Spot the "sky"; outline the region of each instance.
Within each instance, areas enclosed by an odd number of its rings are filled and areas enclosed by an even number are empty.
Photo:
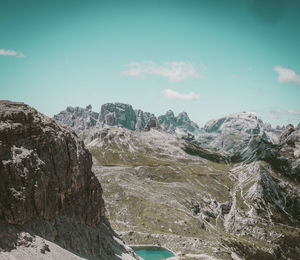
[[[300,0],[150,0],[127,1],[107,0],[0,0],[0,99],[24,102],[50,117],[69,106],[85,106],[91,103],[94,111],[100,111],[101,105],[108,102],[119,102],[128,103],[137,108],[160,115],[172,108],[175,114],[183,111],[187,112],[191,119],[201,126],[208,120],[222,117],[234,112],[254,112],[265,122],[270,122],[273,126],[291,123],[297,125],[300,121]]]

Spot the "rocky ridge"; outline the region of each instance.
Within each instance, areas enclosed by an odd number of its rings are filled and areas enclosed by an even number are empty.
[[[279,142],[279,136],[282,131],[272,131],[270,125],[265,125],[255,114],[251,113],[241,112],[243,113],[236,113],[216,120],[212,120],[206,123],[204,127],[204,132],[197,136],[197,140],[201,145],[203,147],[215,151],[222,152],[231,156],[242,151],[246,147],[253,136],[259,136],[265,140],[270,142],[277,143]]]
[[[17,255],[20,250],[24,251],[23,259],[40,259],[46,253],[50,258],[58,249],[73,259],[77,259],[77,255],[84,258],[93,259],[137,259],[131,249],[127,248],[112,229],[105,215],[105,207],[102,195],[102,188],[91,169],[92,165],[92,157],[81,140],[77,137],[76,133],[65,127],[56,123],[56,121],[41,114],[34,109],[22,103],[16,103],[8,101],[0,101],[0,205],[0,258],[11,253]],[[89,114],[89,112],[76,109],[71,113]],[[49,247],[48,240],[53,246]]]
[[[244,112],[231,114],[231,115],[207,122],[202,129],[194,122],[190,119],[186,112],[182,112],[175,116],[173,111],[169,110],[163,115],[157,117],[161,129],[169,133],[179,136],[185,136],[192,135],[199,143],[203,147],[212,151],[222,152],[231,156],[236,152],[240,152],[245,148],[252,137],[258,135],[265,140],[276,144],[280,142],[279,137],[285,128],[279,127],[273,128],[270,124],[264,123],[253,113],[248,113]],[[87,143],[91,141],[93,136],[102,128],[106,126],[116,126],[125,128],[134,131],[140,131],[144,129],[149,119],[155,115],[148,112],[144,112],[139,109],[134,110],[131,105],[120,103],[105,103],[101,108],[99,113],[93,112],[90,105],[85,108],[74,107],[69,107],[65,110],[54,116],[54,119],[74,129],[79,136]]]
[[[73,107],[69,106],[58,114],[53,117],[55,120],[60,122],[67,126],[71,127],[72,128],[77,132],[79,132],[92,127],[97,126],[99,117],[99,113],[92,111],[92,107],[93,106],[89,105],[85,108],[77,107]]]
[[[298,139],[299,131],[294,137],[288,136],[283,144],[271,144],[259,136],[253,139],[247,149],[236,162],[220,154],[207,151],[189,140],[179,138],[166,132],[153,129],[147,132],[134,132],[119,128],[110,127],[105,129],[105,133],[94,139],[88,146],[94,158],[94,171],[106,190],[111,191],[105,194],[109,214],[114,228],[119,231],[126,242],[136,244],[160,244],[171,249],[179,255],[180,259],[205,259],[209,257],[216,259],[230,259],[237,257],[244,259],[298,259],[300,248],[293,242],[300,237],[300,222],[299,215],[300,205],[299,172]],[[282,157],[290,163],[282,164]],[[294,143],[287,143],[290,138]]]
[[[129,244],[160,244],[175,251],[180,259],[294,259],[298,259],[300,249],[296,242],[300,237],[300,195],[299,178],[300,174],[299,129],[292,126],[273,129],[270,125],[263,123],[254,113],[236,113],[220,119],[208,122],[203,129],[195,132],[191,130],[187,116],[183,113],[178,121],[172,111],[168,112],[156,121],[154,117],[149,121],[149,131],[134,131],[121,127],[103,125],[103,128],[95,130],[87,146],[93,156],[93,168],[98,178],[108,192],[104,194],[112,226],[121,233],[123,239]],[[178,124],[184,126],[182,131],[178,131]],[[162,129],[156,128],[158,122]]]
[[[186,112],[179,113],[175,118],[175,116],[172,110],[168,110],[165,114],[158,117],[158,120],[162,128],[163,129],[171,134],[182,135],[190,134],[198,136],[200,130],[198,125],[192,121],[191,121]]]
[[[91,136],[100,129],[106,126],[116,126],[125,128],[134,131],[141,131],[146,127],[148,120],[154,117],[154,114],[137,109],[133,110],[132,105],[121,103],[107,103],[101,106],[101,111],[98,113],[92,111],[90,105],[85,108],[75,107],[67,107],[67,109],[62,111],[58,114],[54,115],[54,119],[74,129],[84,140],[91,141]],[[173,111],[169,110],[165,115],[162,115],[157,118],[161,129],[165,131],[179,136],[189,134],[197,135],[200,133],[200,129],[198,125],[192,121],[191,121],[186,112],[179,113],[175,118]]]

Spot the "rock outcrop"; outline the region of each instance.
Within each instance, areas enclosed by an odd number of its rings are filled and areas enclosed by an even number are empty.
[[[80,139],[69,129],[58,124],[53,120],[41,114],[34,109],[22,103],[16,103],[8,101],[0,101],[0,227],[0,250],[14,250],[24,238],[20,239],[20,233],[27,233],[29,246],[34,241],[33,237],[38,236],[53,242],[67,250],[90,259],[121,259],[121,254],[130,256],[128,251],[123,244],[116,241],[118,237],[110,227],[109,223],[105,216],[105,207],[102,195],[102,188],[92,171],[92,157]]]
[[[232,155],[236,153],[241,152],[248,144],[252,136],[258,135],[262,137],[265,141],[270,141],[270,139],[266,132],[264,128],[264,124],[255,114],[243,112],[244,113],[236,113],[216,120],[212,120],[206,123],[204,127],[204,133],[198,136],[197,141],[204,147],[213,151],[223,152]]]
[[[92,111],[92,107],[93,106],[89,105],[85,108],[77,107],[72,107],[70,106],[53,117],[57,121],[67,126],[72,128],[83,140],[90,140],[93,135],[98,131],[101,131],[102,128],[106,126],[117,126],[125,128],[134,131],[142,131],[145,127],[149,119],[155,115],[148,112],[145,112],[139,109],[133,110],[132,106],[128,104],[120,103],[107,103],[102,105],[100,113]]]
[[[157,119],[155,116],[153,116],[149,118],[146,125],[143,130],[146,131],[150,131],[152,129],[161,130],[161,128]]]
[[[61,111],[58,115],[54,115],[54,119],[72,128],[77,132],[80,131],[96,126],[99,120],[99,114],[93,111],[92,112],[92,107],[93,106],[89,105],[85,108],[77,107],[72,107],[70,106],[66,108],[66,110]]]
[[[207,259],[289,259],[296,259],[299,254],[299,246],[295,242],[300,236],[299,228],[300,218],[299,169],[299,157],[297,153],[300,142],[295,131],[288,136],[283,144],[272,144],[259,135],[253,135],[239,157],[235,160],[231,157],[203,149],[191,134],[180,138],[165,131],[148,131],[138,132],[116,127],[110,127],[101,135],[88,145],[94,160],[94,171],[106,190],[116,191],[107,195],[107,205],[114,228],[119,231],[126,242],[137,244],[149,244],[158,243],[176,252],[181,252],[182,259],[202,259],[205,253]]]
[[[293,125],[292,124],[288,124],[285,128],[281,134],[279,138],[279,142],[282,143],[285,141],[286,141],[287,137],[292,133],[296,130],[295,129]]]
[[[126,128],[130,130],[135,130],[135,126],[137,122],[136,117],[136,115],[131,105],[120,103],[107,103],[103,105],[102,104],[100,115],[100,121],[109,126],[120,126]]]
[[[133,131],[134,120],[124,116],[126,120],[118,123],[113,120],[114,127],[105,125],[100,129],[96,129],[91,139],[87,146],[93,155],[93,170],[108,192],[106,196],[107,208],[113,227],[121,233],[124,240],[134,244],[159,244],[181,254],[182,259],[210,257],[217,259],[298,259],[300,250],[297,242],[300,237],[299,227],[300,205],[299,183],[300,179],[300,130],[291,126],[272,128],[270,124],[265,124],[253,113],[236,113],[220,119],[209,121],[202,130],[191,121],[185,112],[175,116],[171,110],[157,119],[149,114],[135,110],[135,131]],[[127,114],[121,109],[119,116]],[[154,131],[161,126],[163,131]],[[127,130],[128,124],[133,129]],[[138,131],[143,127],[145,131]]]
[[[142,110],[138,109],[135,110],[136,117],[136,121],[135,130],[143,130],[145,127],[149,119],[155,115],[148,112],[143,112]]]
[[[189,134],[198,135],[200,130],[198,125],[192,121],[191,121],[186,112],[179,113],[175,118],[175,116],[172,110],[168,110],[165,115],[162,115],[158,117],[158,119],[159,123],[163,130],[164,130],[172,134],[180,135],[184,135]]]

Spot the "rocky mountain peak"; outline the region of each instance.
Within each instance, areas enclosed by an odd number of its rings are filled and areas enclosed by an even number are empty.
[[[103,105],[102,105],[100,113],[100,121],[110,126],[120,126],[131,130],[135,130],[135,126],[137,121],[136,119],[136,115],[131,105],[122,103],[107,103]]]
[[[261,136],[264,140],[269,141],[276,138],[275,133],[268,133],[264,124],[254,113],[240,112],[242,113],[238,113],[230,114],[229,116],[220,118],[215,120],[211,120],[206,123],[204,127],[204,133],[198,137],[198,142],[206,148],[215,151],[221,151],[232,155],[240,152],[246,147],[252,136],[256,135]]]
[[[81,131],[85,129],[90,128],[97,125],[98,124],[98,120],[99,114],[95,112],[92,111],[92,107],[93,106],[89,105],[85,108],[68,106],[67,108],[56,115],[54,115],[54,119],[72,128],[76,131]]]
[[[136,122],[135,129],[138,130],[143,130],[145,127],[149,119],[153,116],[155,115],[148,112],[143,112],[142,110],[138,109],[135,110],[136,118]]]
[[[123,243],[119,242],[117,234],[112,230],[108,221],[105,216],[105,206],[103,198],[101,185],[92,171],[92,156],[75,133],[68,128],[59,124],[54,120],[43,115],[28,105],[7,101],[0,101],[0,237],[0,258],[3,258],[2,252],[14,249],[12,254],[18,254],[18,247],[21,247],[22,254],[21,258],[12,256],[13,259],[45,259],[37,255],[39,251],[38,247],[42,246],[41,254],[48,254],[49,259],[58,259],[52,252],[59,249],[61,253],[73,255],[72,259],[77,259],[75,254],[88,259],[123,259],[119,256],[123,255],[129,259],[139,259],[126,249]],[[69,107],[67,113],[85,113],[86,109],[73,108]],[[51,245],[45,246],[45,241]]]
[[[51,219],[56,216],[71,216],[90,225],[97,225],[100,221],[104,211],[101,186],[95,178],[91,170],[92,161],[90,153],[85,148],[82,142],[75,135],[64,127],[60,126],[53,120],[46,117],[27,105],[20,103],[0,101],[0,129],[1,149],[0,172],[2,181],[0,185],[1,197],[1,203],[0,218],[12,224],[22,224],[34,217],[39,217],[45,219]],[[76,201],[76,205],[71,203],[68,201]],[[43,204],[47,200],[47,205]],[[87,206],[88,201],[91,206]],[[16,206],[9,209],[12,205]],[[8,181],[9,185],[5,185]]]
[[[171,118],[175,118],[174,112],[172,110],[168,110],[165,114],[166,117]]]
[[[288,124],[285,128],[283,132],[282,133],[279,138],[281,144],[283,142],[287,139],[287,137],[291,135],[291,132],[292,134],[295,130],[294,126],[292,124]]]
[[[179,113],[175,118],[175,116],[172,110],[168,110],[165,114],[158,117],[159,124],[161,125],[162,129],[172,134],[184,135],[188,133],[195,135],[198,134],[199,128],[197,124],[190,120],[189,115],[185,112],[183,112]]]
[[[224,131],[230,130],[242,132],[250,134],[259,134],[261,131],[262,126],[263,128],[263,122],[259,119],[257,117],[254,113],[242,112],[240,113],[235,113],[228,115],[230,116],[220,118],[220,119],[215,120],[211,120],[206,123],[203,129],[207,132],[216,132],[220,133]]]
[[[159,123],[164,130],[170,133],[174,133],[176,128],[176,119],[172,110],[168,110],[165,114],[158,117],[158,119]]]
[[[157,119],[155,116],[153,116],[149,118],[146,125],[144,129],[144,131],[150,131],[152,129],[160,130],[161,128]]]
[[[178,114],[176,118],[177,126],[189,126],[193,123],[192,122],[189,117],[187,113],[186,112],[182,112]]]

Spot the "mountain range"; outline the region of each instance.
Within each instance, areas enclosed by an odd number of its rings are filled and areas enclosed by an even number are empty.
[[[0,173],[1,177],[0,190],[0,258],[25,256],[22,259],[53,259],[58,253],[68,259],[139,259],[128,245],[158,245],[167,248],[176,254],[176,259],[299,259],[300,253],[300,125],[273,128],[258,118],[255,114],[243,112],[207,122],[202,128],[192,121],[185,112],[176,115],[170,110],[158,117],[151,113],[133,109],[131,105],[119,103],[108,103],[103,105],[99,113],[93,111],[90,105],[85,108],[69,107],[51,119],[22,103],[0,101]]]
[[[278,126],[274,128],[269,124],[264,122],[253,113],[242,112],[231,114],[226,117],[208,121],[201,129],[197,124],[191,120],[186,112],[182,112],[175,116],[173,111],[169,110],[163,115],[156,116],[152,113],[143,111],[139,109],[133,109],[131,105],[120,103],[107,103],[102,105],[99,113],[92,111],[92,106],[88,105],[86,108],[76,107],[68,107],[52,118],[70,127],[82,136],[83,140],[87,142],[91,140],[93,133],[106,126],[115,126],[120,127],[134,131],[142,131],[151,117],[157,118],[161,129],[169,133],[180,137],[190,135],[205,148],[213,151],[217,151],[232,155],[246,147],[252,136],[257,135],[261,136],[264,140],[274,143],[279,143],[279,138],[285,127]],[[299,122],[298,128],[300,128]]]
[[[300,125],[272,128],[270,124],[265,123],[253,113],[241,112],[207,122],[202,129],[183,112],[175,116],[171,110],[156,118],[152,113],[135,110],[129,105],[118,103],[110,103],[102,106],[100,113],[96,117],[90,106],[86,108],[69,108],[53,117],[58,121],[65,122],[81,136],[93,156],[93,170],[107,192],[104,196],[113,228],[121,234],[124,241],[130,244],[160,244],[177,252],[181,259],[281,259],[297,259],[300,254],[300,249],[296,242],[300,239],[299,225],[300,207]],[[145,128],[147,121],[152,121],[153,128],[149,127]],[[82,117],[72,111],[82,110]],[[91,125],[92,117],[95,123]]]

